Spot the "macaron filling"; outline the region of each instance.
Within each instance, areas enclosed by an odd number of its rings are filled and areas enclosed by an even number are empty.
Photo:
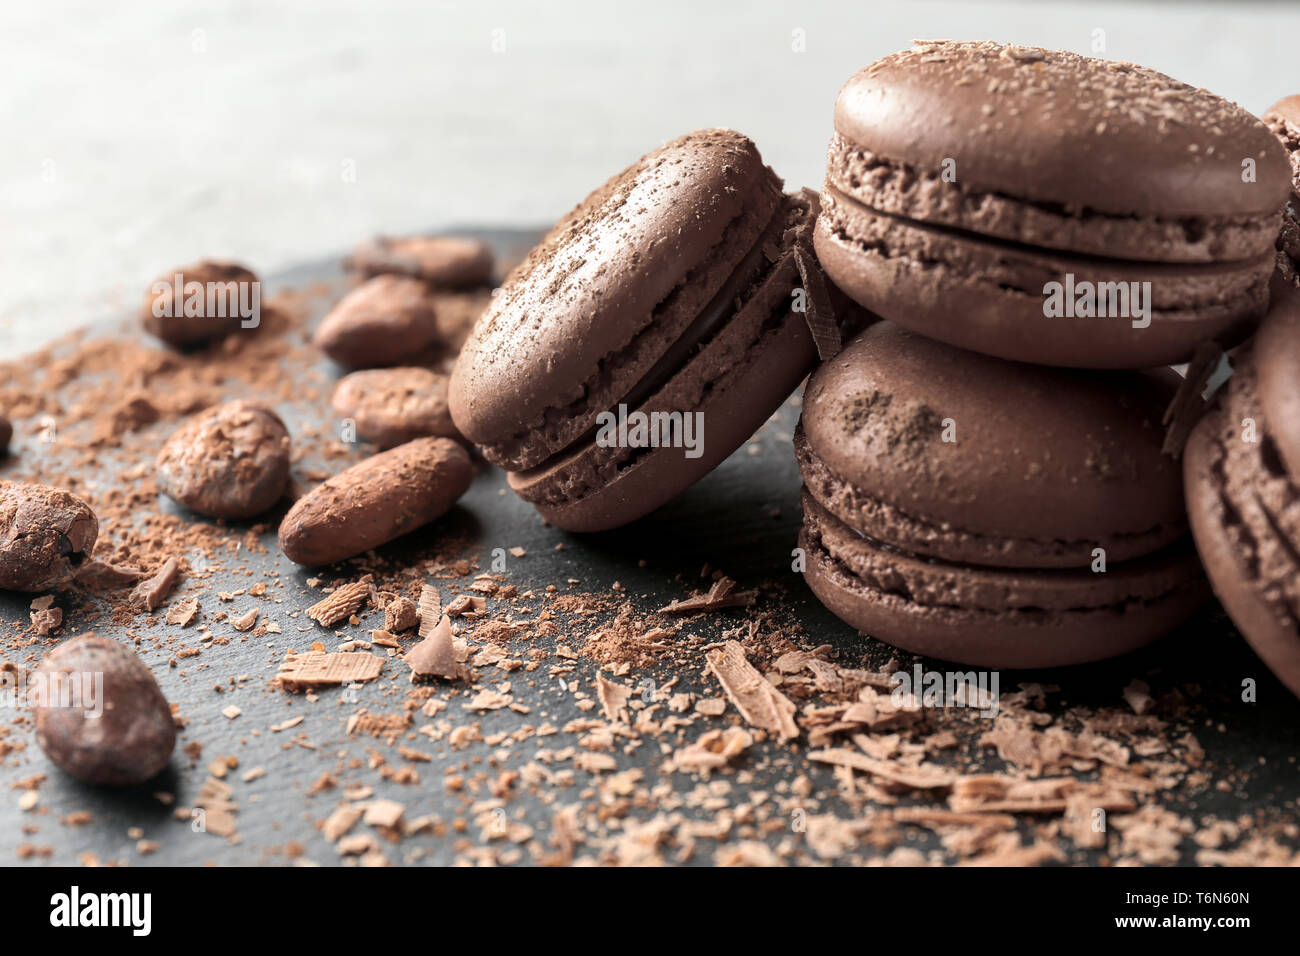
[[[1103,611],[1122,612],[1126,609],[1154,605],[1188,589],[1197,578],[1198,559],[1188,536],[1158,553],[1109,565],[1105,573],[1096,573],[1086,567],[1052,569],[987,567],[955,563],[907,552],[846,525],[804,492],[804,528],[808,544],[823,554],[841,573],[869,591],[892,594],[912,604],[999,615]]]
[[[1070,273],[1079,287],[1085,284],[1149,282],[1150,286],[1149,317],[1163,324],[1192,321],[1230,321],[1257,313],[1266,306],[1268,280],[1275,261],[1271,248],[1242,262],[1198,264],[1188,263],[1137,263],[1045,249],[1013,241],[962,232],[877,211],[828,184],[823,204],[825,228],[834,241],[856,252],[889,260],[906,259],[909,269],[983,288],[986,292],[1020,298],[1031,307],[1042,311],[1045,285]],[[1273,230],[1276,236],[1277,220],[1270,216]]]
[[[1014,197],[998,191],[971,187],[960,180],[946,182],[941,169],[924,169],[855,144],[836,131],[829,146],[827,184],[876,212],[1074,253],[1170,262],[1206,262],[1259,257],[1271,244],[1277,228],[1273,215],[1137,217],[1051,202]]]

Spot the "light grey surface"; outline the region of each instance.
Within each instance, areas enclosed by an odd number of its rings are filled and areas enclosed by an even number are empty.
[[[422,231],[459,224],[547,224],[613,172],[649,148],[693,128],[725,124],[747,133],[791,185],[819,185],[835,92],[851,72],[917,38],[994,39],[1092,52],[1100,29],[1105,56],[1142,62],[1261,111],[1282,95],[1300,91],[1300,3],[1283,3],[709,3],[669,0],[646,3],[265,3],[6,2],[0,8],[0,99],[6,130],[0,164],[0,359],[133,302],[154,276],[201,256],[234,256],[262,272],[341,251],[374,232]]]

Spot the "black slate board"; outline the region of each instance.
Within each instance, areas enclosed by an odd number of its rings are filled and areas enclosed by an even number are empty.
[[[169,652],[142,652],[188,723],[168,772],[144,788],[115,792],[85,786],[52,768],[27,730],[15,729],[9,738],[29,743],[0,765],[0,863],[15,863],[20,843],[52,847],[52,855],[34,861],[73,864],[81,853],[135,864],[281,864],[288,861],[279,848],[295,840],[314,863],[338,863],[341,857],[313,826],[337,805],[340,790],[304,795],[323,771],[336,771],[341,784],[360,782],[406,805],[408,816],[470,817],[467,834],[415,835],[385,849],[393,862],[451,863],[461,839],[483,846],[467,805],[476,799],[450,793],[443,786],[444,767],[468,763],[466,775],[497,772],[494,748],[481,741],[457,752],[419,737],[402,743],[437,754],[434,763],[416,765],[423,780],[416,786],[383,782],[363,766],[370,748],[401,764],[394,748],[367,736],[347,737],[344,720],[359,704],[380,713],[396,710],[407,686],[404,664],[388,661],[382,679],[358,689],[355,705],[338,690],[323,690],[315,704],[268,687],[285,649],[304,650],[318,638],[331,650],[341,639],[285,616],[320,597],[304,583],[315,573],[329,581],[348,579],[347,567],[321,573],[300,570],[280,555],[272,531],[262,536],[267,550],[240,558],[250,569],[280,574],[282,604],[262,606],[280,623],[284,633],[210,649],[178,668],[168,666]],[[913,659],[858,635],[823,609],[789,567],[799,524],[799,480],[788,441],[799,411],[793,400],[755,438],[704,480],[655,514],[626,529],[579,537],[543,526],[532,509],[506,490],[502,472],[488,468],[445,520],[381,551],[395,561],[419,556],[442,535],[472,537],[472,555],[486,571],[492,548],[524,547],[527,557],[507,560],[508,579],[520,588],[606,592],[617,583],[647,612],[708,584],[697,573],[706,564],[724,571],[744,587],[784,580],[784,588],[764,587],[760,607],[779,603],[806,629],[806,646],[833,644],[846,663],[878,667],[894,656],[909,669]],[[1123,687],[1136,675],[1148,680],[1155,693],[1193,683],[1201,688],[1186,723],[1203,745],[1212,777],[1228,784],[1164,801],[1171,809],[1191,817],[1256,815],[1270,821],[1299,821],[1300,704],[1269,674],[1214,604],[1182,631],[1126,659],[1059,672],[1001,674],[1004,694],[1023,680],[1060,685],[1049,705],[1116,706]],[[838,796],[830,768],[801,759],[806,747],[766,742],[752,748],[741,763],[746,776],[727,775],[733,803],[748,790],[775,793],[801,771],[815,784],[809,812],[854,813]],[[237,842],[200,832],[152,795],[161,790],[173,794],[176,806],[190,806],[215,756],[236,754],[240,765],[229,777],[239,809]],[[502,709],[481,716],[483,736],[547,720],[557,726],[586,715],[544,675],[532,687],[517,673],[514,698],[532,707],[528,717]],[[521,792],[506,805],[510,818],[527,823],[542,844],[548,839],[555,805],[576,802],[587,780],[581,770],[575,787]],[[700,785],[693,774],[659,775],[663,756],[655,740],[616,755],[620,770],[642,767],[647,782],[666,781],[681,795]],[[267,293],[325,283],[338,294],[345,283],[336,261],[292,269],[267,280]],[[120,637],[124,630],[60,599],[68,616],[62,635],[89,630]],[[688,630],[717,638],[749,619],[743,609],[691,620]],[[537,234],[524,232],[482,232],[506,262],[518,259]],[[20,812],[14,782],[35,773],[48,773],[36,811]],[[30,596],[0,593],[0,621],[25,626]],[[718,694],[700,658],[699,667],[679,672],[679,689]],[[253,579],[224,569],[206,582],[209,592],[246,587]],[[800,834],[787,827],[764,838],[770,847],[793,839],[799,859],[814,861]],[[512,746],[503,766],[515,767],[531,758],[540,744],[532,740]],[[959,749],[964,754],[989,754],[977,745],[981,722],[971,719]],[[252,676],[240,689],[216,695],[212,684],[236,673]],[[918,828],[910,833],[911,846],[937,852],[935,836]],[[154,855],[140,856],[129,827],[161,845]],[[582,658],[572,674],[590,690],[597,667]],[[716,720],[664,738],[669,745],[693,740]],[[93,814],[89,825],[65,826],[58,818],[81,809]],[[267,728],[297,714],[307,718],[299,728],[274,734]],[[287,421],[315,416],[323,420],[328,410],[305,408],[286,410]],[[0,659],[28,662],[33,649],[6,646]],[[1241,701],[1241,681],[1258,681],[1258,704]],[[711,863],[715,843],[704,840],[689,862]],[[193,739],[203,743],[203,759],[190,761],[179,748]],[[0,477],[15,476],[21,446],[0,466]],[[255,765],[268,768],[264,778],[245,784],[238,776]],[[90,334],[121,331],[126,319],[95,325]],[[650,817],[657,806],[626,808],[631,821]],[[1070,850],[1070,862],[1098,862],[1100,854]],[[464,692],[446,693],[459,724]],[[710,810],[686,807],[681,812],[691,818],[714,820]],[[244,710],[233,722],[219,712],[231,703]],[[581,645],[581,632],[560,636],[559,643]],[[1181,857],[1190,863],[1196,845],[1184,840]],[[317,319],[336,296],[323,296],[315,309]],[[292,744],[304,732],[316,750]],[[575,739],[566,735],[545,745],[569,746]],[[372,616],[354,634],[383,623]],[[238,612],[251,605],[236,603],[219,608]],[[363,768],[345,768],[355,756]]]

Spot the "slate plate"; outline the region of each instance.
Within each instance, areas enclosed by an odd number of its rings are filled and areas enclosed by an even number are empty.
[[[492,747],[481,740],[458,752],[419,736],[399,742],[434,754],[434,762],[415,764],[422,782],[407,786],[381,780],[364,766],[370,751],[381,751],[394,766],[404,763],[383,740],[345,734],[345,718],[359,706],[380,714],[398,709],[407,687],[405,665],[389,660],[382,679],[351,692],[323,690],[315,704],[268,687],[286,649],[305,650],[314,639],[335,647],[333,634],[284,617],[320,597],[304,583],[311,575],[281,557],[271,530],[262,536],[266,551],[242,556],[254,577],[216,566],[207,589],[232,591],[278,572],[280,604],[268,606],[284,633],[210,649],[180,667],[168,667],[169,651],[143,650],[166,694],[189,722],[167,773],[147,786],[117,793],[84,786],[50,766],[28,730],[16,726],[8,740],[28,742],[0,765],[0,862],[15,863],[20,843],[53,848],[49,863],[73,864],[81,853],[140,865],[283,864],[291,840],[315,863],[338,863],[341,857],[314,826],[338,804],[340,789],[307,796],[308,789],[326,770],[406,805],[408,817],[468,818],[466,834],[419,834],[384,848],[393,862],[449,863],[457,856],[457,840],[483,846],[468,805],[491,794],[458,795],[444,788],[444,773],[453,766],[467,777],[521,766],[542,746],[570,746],[569,735]],[[799,412],[793,399],[756,437],[703,481],[655,514],[628,528],[595,536],[574,536],[543,526],[532,509],[506,490],[502,472],[488,468],[445,520],[380,552],[396,561],[419,558],[447,536],[471,539],[467,555],[486,571],[493,548],[524,547],[527,557],[507,560],[508,582],[527,589],[609,593],[617,583],[647,613],[708,584],[697,575],[707,563],[746,586],[764,585],[758,611],[775,605],[806,630],[805,645],[831,644],[847,665],[880,666],[894,656],[909,669],[913,659],[857,635],[820,606],[790,567],[799,521],[799,480],[788,441]],[[1164,805],[1195,820],[1208,813],[1230,820],[1247,813],[1272,821],[1298,820],[1300,704],[1266,671],[1213,603],[1183,631],[1123,660],[1058,672],[1001,674],[1004,694],[1022,680],[1057,684],[1049,706],[1115,706],[1125,685],[1140,675],[1158,692],[1194,683],[1201,691],[1172,737],[1191,728],[1204,746],[1210,778],[1228,785],[1170,797]],[[742,760],[746,775],[726,775],[733,806],[750,790],[777,794],[800,772],[815,784],[809,812],[854,813],[838,796],[831,768],[804,760],[805,746],[758,744]],[[191,806],[213,757],[236,754],[240,767],[229,776],[238,810],[238,841],[228,841],[197,829],[153,796],[160,791],[173,794],[176,806]],[[521,676],[513,681],[514,698],[532,710],[527,716],[501,709],[480,716],[484,737],[547,721],[557,726],[588,715],[546,675],[546,663],[532,686]],[[580,770],[575,787],[523,789],[506,805],[510,818],[532,826],[535,840],[547,842],[555,806],[575,802],[590,779]],[[267,280],[267,293],[325,284],[314,310],[317,319],[345,285],[336,261],[292,269]],[[659,741],[648,740],[630,753],[615,752],[619,770],[640,767],[648,784],[665,781],[680,795],[696,789],[699,778],[685,772],[662,777]],[[714,639],[750,620],[746,610],[729,610],[690,621],[687,630]],[[481,232],[505,262],[518,259],[536,237],[535,232]],[[69,605],[63,636],[87,630],[121,638],[123,628]],[[36,773],[48,773],[36,811],[21,812],[13,783]],[[700,654],[698,666],[677,670],[678,689],[718,695]],[[0,621],[25,626],[29,596],[0,593]],[[959,750],[999,766],[977,739],[989,724],[970,718]],[[763,838],[772,847],[793,839],[800,860],[815,860],[797,830],[785,827]],[[722,723],[702,721],[662,741],[675,747]],[[444,691],[455,723],[467,722],[466,693]],[[570,675],[590,690],[597,667],[584,657]],[[910,846],[935,852],[938,840],[919,827],[909,833]],[[253,679],[225,694],[213,693],[213,683],[241,673]],[[10,640],[0,659],[22,664],[33,651]],[[138,855],[129,827],[161,846],[152,856]],[[305,406],[286,410],[287,417],[326,419],[328,410]],[[704,839],[689,862],[711,863],[717,844]],[[306,718],[298,728],[275,734],[267,728],[297,714]],[[81,809],[93,815],[87,825],[67,826],[58,819]],[[1258,703],[1244,703],[1240,686],[1246,678],[1256,680]],[[203,758],[192,762],[179,748],[192,740],[203,744]],[[121,318],[92,327],[91,337],[126,328]],[[624,808],[630,821],[653,816],[656,806]],[[1098,853],[1069,850],[1071,863],[1098,862]],[[558,642],[580,646],[585,635],[575,629],[559,636]],[[686,807],[681,812],[692,819],[715,820],[707,809]],[[661,681],[668,675],[632,673],[626,682]],[[18,475],[17,458],[0,463],[0,476]],[[246,784],[239,775],[261,765],[266,776]],[[220,714],[231,703],[243,709],[234,722]],[[320,574],[328,581],[348,578],[345,568]],[[1196,846],[1187,839],[1180,849],[1188,863]],[[293,743],[299,733],[315,750]]]

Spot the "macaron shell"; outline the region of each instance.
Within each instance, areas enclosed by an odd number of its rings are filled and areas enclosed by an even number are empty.
[[[1279,278],[1272,286],[1272,304],[1252,347],[1253,363],[1258,376],[1259,399],[1272,426],[1270,436],[1291,475],[1300,477],[1300,292]]]
[[[971,610],[949,604],[922,605],[895,593],[871,588],[830,557],[804,529],[798,541],[806,556],[805,580],[818,598],[830,611],[857,630],[909,652],[968,665],[995,668],[1041,668],[1080,664],[1128,653],[1168,633],[1184,621],[1204,602],[1205,593],[1193,584],[1152,602],[1137,602],[1119,607],[1083,608],[1054,612],[1027,609],[998,612]]]
[[[816,361],[815,347],[803,316],[788,311],[777,329],[766,331],[758,341],[749,340],[747,351],[738,355],[736,336],[712,343],[661,392],[643,407],[648,410],[689,408],[703,412],[704,430],[703,455],[687,459],[682,448],[661,448],[641,451],[630,465],[590,442],[569,458],[537,472],[508,475],[508,483],[553,525],[574,532],[602,531],[621,526],[652,512],[714,469],[761,426],[775,409],[796,387]],[[752,318],[764,318],[772,305],[771,294],[751,306]],[[744,315],[733,321],[736,333],[745,330]],[[777,288],[781,301],[788,301],[785,288]],[[695,404],[683,397],[691,394],[702,396]]]
[[[899,594],[920,605],[945,605],[995,613],[1035,610],[1052,613],[1158,600],[1202,577],[1194,548],[1187,534],[1174,546],[1134,560],[1108,563],[1106,571],[1093,571],[1088,565],[1055,569],[995,568],[919,557],[889,546],[844,524],[805,491],[803,495],[804,524],[811,539],[850,574],[871,584],[872,589]]]
[[[1238,541],[1229,535],[1228,525],[1240,526],[1241,518],[1231,513],[1226,499],[1220,463],[1223,455],[1216,434],[1226,427],[1223,410],[1215,409],[1201,421],[1191,435],[1184,452],[1187,499],[1192,530],[1214,592],[1248,642],[1268,667],[1296,696],[1300,698],[1300,630],[1293,615],[1289,615],[1266,600],[1258,582],[1246,568]],[[1295,573],[1300,579],[1300,566]]]
[[[1121,535],[1157,533],[1160,526],[1185,524],[1178,464],[1162,453],[1161,416],[1179,381],[1174,372],[1134,373],[1075,372],[1007,362],[958,350],[883,321],[868,328],[812,376],[804,396],[802,424],[811,452],[839,479],[916,518],[990,536],[1084,541]],[[950,421],[955,442],[943,441]]]
[[[1070,255],[978,237],[879,214],[828,186],[822,196],[822,211],[814,235],[816,252],[828,276],[860,304],[885,318],[954,345],[1003,358],[1055,366],[1091,368],[1143,368],[1186,361],[1199,343],[1213,339],[1230,346],[1244,336],[1267,307],[1268,281],[1276,262],[1272,250],[1249,261],[1211,265],[1144,264]],[[1150,282],[1149,325],[1135,328],[1131,317],[1045,316],[1047,282],[1064,283],[1069,273],[1077,283]]]
[[[949,561],[1001,568],[1078,568],[1090,566],[1095,559],[1095,548],[1103,547],[1108,562],[1121,562],[1156,552],[1186,535],[1187,529],[1184,521],[1172,521],[1139,533],[1090,536],[1085,539],[1018,537],[976,532],[949,522],[934,523],[914,516],[839,478],[810,450],[801,424],[794,433],[794,450],[807,495],[846,525],[904,552],[933,556]]]
[[[1283,144],[1289,155],[1292,174],[1292,195],[1300,198],[1300,95],[1292,95],[1281,100],[1264,113],[1262,118],[1268,128]]]
[[[1281,146],[1257,118],[1219,97],[1135,64],[1089,58],[1066,52],[998,44],[933,42],[887,56],[853,76],[839,93],[833,121],[840,135],[882,157],[926,171],[941,169],[945,160],[954,160],[957,179],[963,186],[1087,212],[1119,216],[1184,217],[1235,217],[1269,215],[1280,207],[1288,190],[1289,168]],[[1242,182],[1242,158],[1256,160],[1256,182]]]
[[[780,182],[747,138],[730,130],[703,130],[681,138],[652,153],[605,184],[562,221],[507,281],[466,342],[452,375],[449,402],[454,423],[494,463],[515,471],[535,467],[592,428],[597,415],[622,400],[687,328],[748,253],[782,206]]]

